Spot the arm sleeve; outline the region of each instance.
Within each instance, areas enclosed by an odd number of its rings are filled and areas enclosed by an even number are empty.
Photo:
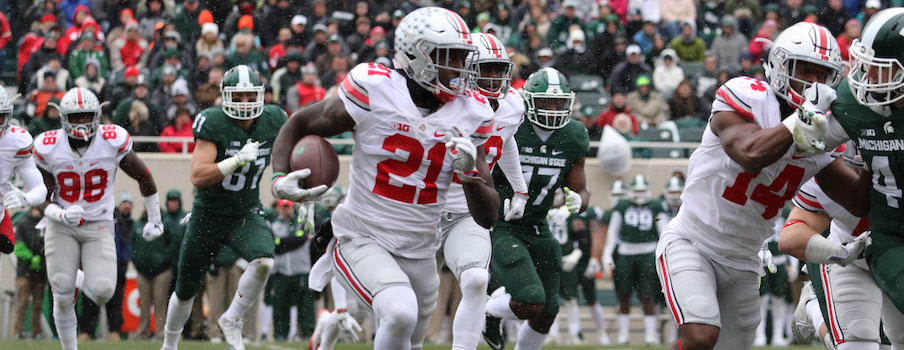
[[[26,194],[26,197],[30,206],[37,206],[45,201],[47,193],[47,189],[43,181],[43,177],[34,162],[33,158],[29,158],[19,166],[17,170],[20,177],[22,178],[29,190]]]
[[[612,261],[612,256],[619,239],[619,234],[622,220],[621,213],[617,211],[613,211],[610,218],[609,223],[607,234],[606,243],[603,255],[603,261]]]
[[[655,220],[657,230],[659,235],[661,236],[665,229],[669,221],[669,214],[665,212],[660,212],[660,213],[656,215],[656,222]]]
[[[334,305],[334,310],[347,309],[347,305],[346,292],[345,288],[339,283],[335,277],[332,277],[330,284],[331,292],[333,293]]]
[[[527,193],[528,191],[522,170],[520,162],[517,142],[515,140],[514,135],[510,135],[508,139],[504,141],[502,155],[498,163],[505,176],[513,188],[514,192],[523,193]]]

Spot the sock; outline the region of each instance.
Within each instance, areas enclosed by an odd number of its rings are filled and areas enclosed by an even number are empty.
[[[765,327],[767,320],[766,318],[767,314],[768,305],[769,301],[768,296],[761,296],[759,304],[760,306],[760,321],[757,327],[756,332],[756,338],[759,339],[765,340]]]
[[[604,317],[604,313],[603,309],[600,304],[596,303],[590,308],[592,318],[597,331],[602,332],[606,332],[606,321]]]
[[[409,286],[394,285],[377,292],[373,299],[373,307],[375,316],[378,320],[378,326],[374,338],[373,349],[380,349],[407,350],[411,349],[411,337],[414,332],[418,318],[418,308],[416,296],[413,290]]]
[[[166,322],[164,330],[163,348],[176,349],[184,326],[190,316],[193,303],[194,297],[184,301],[179,299],[174,292],[170,297],[166,317]]]
[[[819,328],[825,323],[817,298],[807,302],[806,309],[807,313],[810,318],[815,330],[817,330],[817,335]]]
[[[54,304],[53,309],[53,314],[58,335],[63,350],[77,350],[77,320],[75,312],[74,303],[75,293],[69,293],[59,294],[53,293]]]
[[[330,283],[330,289],[332,293],[334,306],[334,310],[347,309],[347,293],[345,289],[338,281],[334,276]]]
[[[826,334],[823,339],[823,343],[825,347],[829,350],[836,350],[836,348],[833,341],[832,342],[831,333],[826,333]]]
[[[617,320],[619,328],[619,335],[620,337],[627,336],[629,333],[630,315],[626,314],[620,314],[617,316]]]
[[[511,294],[505,292],[505,294],[497,298],[489,300],[486,304],[486,312],[490,315],[497,318],[513,320],[517,320],[518,318],[511,309],[510,305],[511,299]]]
[[[839,350],[879,350],[880,346],[878,342],[866,341],[850,341],[850,340],[838,345],[837,348]]]
[[[228,308],[221,317],[241,319],[252,305],[263,290],[268,279],[270,270],[273,264],[273,258],[259,258],[251,261],[247,266],[240,278],[236,292]]]
[[[476,349],[481,338],[485,320],[487,286],[489,278],[489,274],[487,270],[480,268],[470,268],[460,273],[460,287],[462,294],[461,300],[454,316],[452,327],[452,350],[459,349],[463,350]]]
[[[518,333],[518,339],[514,349],[517,350],[539,350],[543,345],[547,335],[538,332],[531,328],[528,322],[523,322]]]
[[[573,336],[577,336],[581,331],[580,324],[580,318],[578,305],[576,298],[566,302],[566,311],[568,318],[568,330],[569,334]]]
[[[645,315],[643,318],[644,323],[645,327],[645,334],[650,335],[656,335],[657,333],[656,328],[657,316],[653,315]]]
[[[554,320],[553,324],[552,324],[548,333],[548,336],[555,338],[559,337],[560,331],[560,319],[562,318],[562,314],[558,314]]]
[[[772,299],[772,309],[773,333],[772,339],[773,344],[777,339],[784,339],[785,320],[786,318],[787,306],[782,298],[773,296]]]

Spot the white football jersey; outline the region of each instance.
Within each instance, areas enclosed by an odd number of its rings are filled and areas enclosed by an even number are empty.
[[[438,110],[425,116],[412,100],[405,77],[396,71],[374,63],[362,63],[353,68],[340,86],[340,97],[347,111],[356,122],[353,134],[355,142],[350,165],[350,185],[345,202],[337,207],[332,220],[337,237],[371,237],[392,254],[413,259],[422,259],[434,256],[440,245],[439,221],[453,174],[452,162],[445,145],[447,134],[453,133],[453,125],[457,125],[478,146],[485,143],[493,127],[493,111],[486,98],[474,92],[446,103]]]
[[[839,204],[830,199],[816,182],[815,179],[811,179],[801,187],[793,200],[794,205],[802,209],[813,212],[824,214],[832,218],[829,239],[841,243],[846,243],[854,241],[856,237],[869,229],[869,221],[867,217],[862,218],[855,216],[846,210]]]
[[[833,161],[830,153],[806,157],[795,156],[795,147],[789,147],[783,157],[756,173],[749,173],[727,155],[719,139],[707,124],[700,147],[696,149],[689,159],[688,175],[685,190],[681,196],[683,208],[669,224],[661,240],[665,242],[679,238],[689,239],[713,260],[737,269],[759,272],[761,268],[757,254],[764,240],[773,234],[773,224],[788,200],[792,199],[800,186]],[[765,129],[778,126],[783,118],[778,99],[767,83],[747,77],[739,77],[731,80],[717,90],[717,96],[711,112],[732,111]],[[666,244],[659,244],[660,250]]]
[[[16,126],[10,126],[10,128],[0,136],[0,169],[0,198],[6,194],[9,189],[5,184],[12,179],[14,173],[21,167],[29,166],[33,164],[32,153],[32,144],[33,140],[27,130]],[[3,210],[2,203],[0,203],[0,211]]]
[[[505,98],[498,101],[499,105],[494,115],[494,127],[491,135],[484,145],[487,164],[488,162],[491,173],[497,161],[502,157],[503,144],[505,140],[509,140],[515,133],[523,122],[525,109],[523,99],[514,89],[510,89]],[[461,182],[455,176],[447,196],[447,202],[444,211],[454,213],[468,213],[469,211]]]
[[[56,185],[53,190],[52,201],[65,209],[73,205],[79,205],[85,210],[83,218],[87,221],[113,220],[115,175],[120,162],[132,149],[131,137],[125,129],[117,125],[102,125],[81,157],[70,145],[68,135],[60,129],[48,131],[38,135],[34,141],[34,153],[37,165],[54,176]]]

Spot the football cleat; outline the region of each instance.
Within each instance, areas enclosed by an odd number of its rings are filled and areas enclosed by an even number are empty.
[[[795,342],[801,344],[810,344],[815,335],[816,331],[810,318],[806,306],[809,301],[816,299],[811,282],[807,282],[801,290],[800,299],[792,317],[792,332]]]
[[[224,336],[227,347],[228,350],[244,350],[244,346],[242,334],[243,322],[240,318],[231,318],[224,315],[218,319],[218,324]]]

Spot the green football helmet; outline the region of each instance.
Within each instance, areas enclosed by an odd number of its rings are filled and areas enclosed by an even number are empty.
[[[624,198],[627,192],[627,189],[624,183],[620,180],[616,180],[613,184],[610,191],[609,196],[609,201],[611,206],[614,206],[619,200]]]
[[[523,87],[522,93],[525,103],[527,118],[533,123],[545,129],[558,129],[563,127],[569,122],[572,108],[575,97],[566,78],[557,70],[553,68],[543,68],[529,76]]]
[[[882,106],[892,104],[904,98],[904,47],[904,35],[901,30],[904,26],[904,8],[897,7],[887,9],[874,14],[863,29],[860,38],[854,40],[849,50],[851,57],[854,61],[848,76],[848,83],[853,94],[859,103],[866,106]]]
[[[650,201],[651,197],[651,191],[649,183],[645,177],[641,174],[637,174],[631,184],[631,192],[630,197],[631,201],[638,205],[643,205]]]
[[[224,75],[220,87],[222,98],[222,109],[226,115],[233,119],[246,120],[254,119],[262,114],[264,106],[264,87],[261,79],[258,73],[245,65],[238,65],[228,70]],[[232,96],[237,93],[255,93],[255,96],[251,98],[248,102],[243,102],[240,96]]]
[[[681,178],[672,176],[668,181],[666,185],[666,192],[665,196],[667,204],[672,207],[678,207],[682,205],[681,195],[685,187],[684,182]]]

